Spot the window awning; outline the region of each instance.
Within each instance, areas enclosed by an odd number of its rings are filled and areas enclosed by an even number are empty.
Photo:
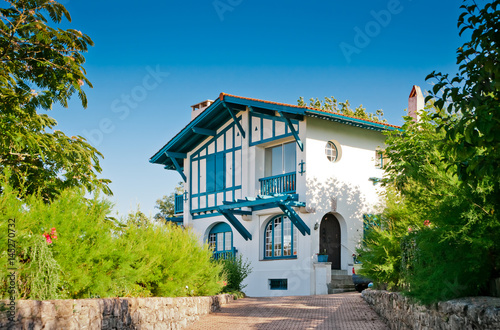
[[[240,210],[245,207],[253,209],[256,208],[260,209],[264,206],[269,207],[279,207],[292,222],[301,233],[303,235],[310,235],[310,229],[293,208],[305,206],[305,203],[297,201],[297,195],[283,194],[278,194],[271,196],[262,196],[260,194],[257,198],[253,199],[248,198],[239,200],[234,202],[225,202],[225,205],[218,207],[217,211],[223,215],[241,235],[246,240],[252,240],[252,236],[239,220],[234,216],[238,214],[251,214],[251,212]]]

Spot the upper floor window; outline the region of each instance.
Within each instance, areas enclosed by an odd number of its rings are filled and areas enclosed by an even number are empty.
[[[288,143],[265,149],[265,176],[273,176],[287,173],[296,172],[296,149],[295,142]]]
[[[297,230],[293,225],[289,218],[283,215],[275,217],[269,221],[265,228],[265,252],[264,257],[265,259],[286,258],[293,258],[297,256]]]
[[[208,239],[208,243],[210,248],[216,256],[229,252],[233,252],[232,231],[230,227],[227,223],[223,223],[221,222],[214,226],[210,231]],[[218,257],[215,258],[218,259]]]
[[[225,180],[226,174],[225,167],[226,163],[225,158],[225,153],[219,152],[220,153],[211,154],[207,156],[206,163],[206,191],[211,192],[223,190],[225,187]]]
[[[325,153],[327,158],[330,162],[334,163],[340,160],[341,156],[341,148],[339,143],[335,141],[328,141],[325,147]]]
[[[375,155],[376,167],[380,168],[384,168],[387,164],[388,162],[388,158],[387,158],[384,150],[376,150],[376,151]]]

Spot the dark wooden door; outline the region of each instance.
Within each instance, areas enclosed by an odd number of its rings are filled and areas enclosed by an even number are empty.
[[[325,250],[328,255],[328,262],[331,262],[331,269],[340,269],[341,238],[340,225],[338,221],[333,214],[326,214],[323,218],[321,222],[320,229],[320,253],[324,252]]]

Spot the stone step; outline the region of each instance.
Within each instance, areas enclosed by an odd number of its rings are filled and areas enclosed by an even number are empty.
[[[332,269],[331,272],[332,276],[335,275],[349,275],[347,271],[348,270],[342,270]]]
[[[351,280],[350,282],[342,282],[344,283],[336,282],[332,282],[327,285],[328,287],[328,292],[329,294],[345,292],[350,292],[355,291],[355,287]]]
[[[336,289],[350,291],[354,291],[355,289],[354,285],[352,281],[352,276],[348,275],[332,275],[331,277],[331,281],[328,287],[330,291]]]
[[[354,287],[354,286],[351,288],[330,288],[329,287],[328,294],[333,294],[347,292],[351,292],[356,291]]]
[[[352,284],[352,276],[346,275],[332,275],[331,279],[331,283],[345,283]]]

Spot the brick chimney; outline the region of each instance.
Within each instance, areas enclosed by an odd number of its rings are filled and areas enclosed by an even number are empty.
[[[425,106],[425,100],[421,91],[420,87],[416,85],[413,85],[408,101],[408,116],[412,117],[415,122],[418,122],[420,119],[420,115],[419,117],[418,111],[422,110]]]
[[[195,119],[201,113],[215,101],[212,100],[207,100],[191,106],[192,108],[191,116],[191,120]]]

